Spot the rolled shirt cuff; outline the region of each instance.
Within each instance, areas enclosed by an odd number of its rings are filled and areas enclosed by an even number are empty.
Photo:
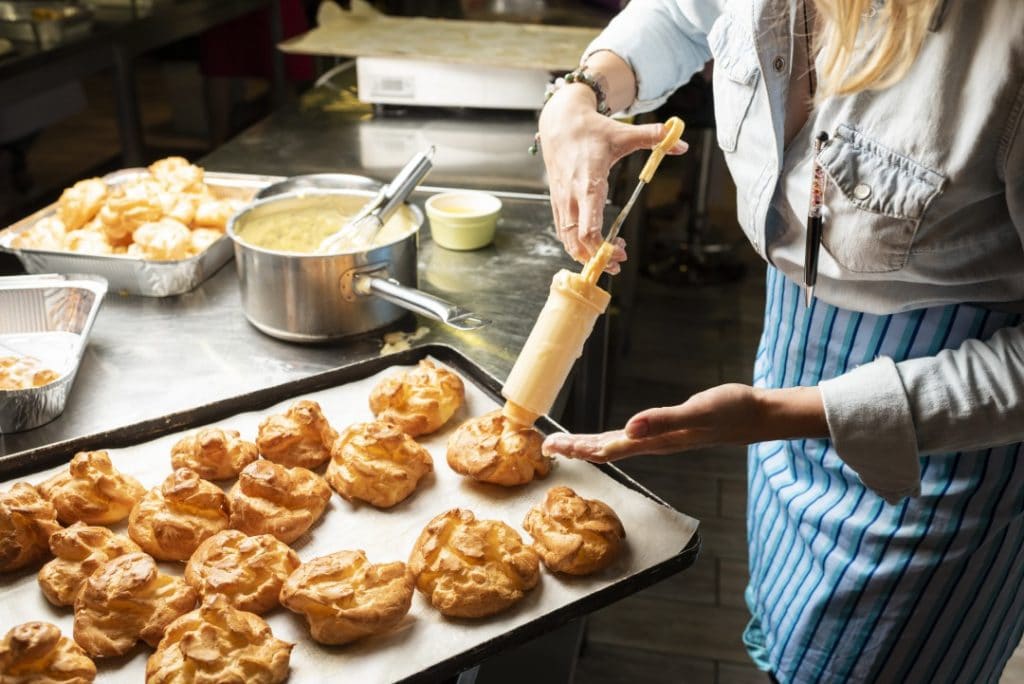
[[[667,90],[658,87],[654,79],[643,77],[651,70],[644,70],[642,50],[639,52],[630,45],[632,41],[625,37],[610,35],[597,37],[585,50],[581,63],[593,53],[601,51],[610,51],[625,61],[631,67],[637,82],[637,97],[631,105],[620,113],[627,115],[631,115],[655,110],[664,103],[673,92],[674,88]]]
[[[882,357],[850,372],[819,384],[832,443],[838,455],[860,478],[865,485],[891,503],[896,503],[905,497],[920,495],[920,465],[916,435],[909,401],[895,362],[890,358]]]

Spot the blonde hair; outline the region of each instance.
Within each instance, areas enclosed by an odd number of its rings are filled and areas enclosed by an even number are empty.
[[[813,0],[819,17],[821,30],[816,34],[815,49],[819,54],[819,84],[816,100],[835,95],[847,95],[870,89],[883,89],[899,81],[908,71],[918,55],[932,17],[940,0],[885,0],[884,4],[870,0]]]

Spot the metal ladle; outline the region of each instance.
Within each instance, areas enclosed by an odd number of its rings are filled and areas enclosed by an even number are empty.
[[[432,168],[432,159],[435,149],[432,145],[426,151],[418,153],[410,159],[389,184],[385,186],[351,219],[337,231],[324,238],[316,250],[317,254],[329,254],[356,249],[366,249],[371,246],[382,228]]]

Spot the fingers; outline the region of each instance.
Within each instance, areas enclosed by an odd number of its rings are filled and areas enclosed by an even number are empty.
[[[641,125],[623,125],[616,128],[612,138],[612,146],[616,159],[623,157],[639,149],[650,149],[659,144],[666,134],[666,130],[663,124],[654,123]],[[680,140],[669,150],[669,154],[676,155],[685,153],[688,149],[687,143]]]
[[[567,253],[575,260],[581,262],[585,259],[586,252],[578,240],[576,213],[571,206],[572,202],[571,198],[563,192],[556,193],[555,188],[565,186],[552,184],[552,193],[551,202],[554,225],[557,237],[562,243]]]
[[[602,235],[603,217],[608,188],[607,177],[591,177],[582,179],[576,186],[578,201],[578,224],[577,229],[579,242],[587,251],[588,258],[599,248],[603,240]]]
[[[564,218],[567,212],[556,199],[552,191],[551,203],[553,224],[556,236],[563,246],[567,253],[572,253],[572,246],[566,233],[571,231],[566,231],[566,225],[570,223],[568,219]]]
[[[545,456],[553,457],[557,455],[569,458],[580,459],[598,463],[607,462],[611,459],[606,451],[607,446],[613,442],[626,440],[622,430],[597,434],[574,435],[563,433],[558,433],[548,436],[543,443],[542,451]]]
[[[605,270],[612,275],[618,274],[621,270],[620,264],[628,259],[625,248],[625,240],[618,236],[613,242],[614,247],[611,260]]]
[[[625,434],[632,439],[641,439],[653,437],[668,432],[698,427],[695,419],[698,417],[692,409],[689,401],[676,406],[647,409],[633,416],[627,423],[625,427]]]
[[[651,455],[676,453],[702,445],[699,432],[684,430],[671,432],[644,439],[631,439],[621,430],[597,434],[576,435],[561,433],[551,435],[545,439],[542,448],[544,455],[549,457],[558,456],[598,463],[608,463],[639,455]]]

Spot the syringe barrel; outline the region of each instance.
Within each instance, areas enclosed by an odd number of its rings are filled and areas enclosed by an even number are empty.
[[[549,412],[591,333],[597,319],[607,308],[610,298],[609,293],[589,282],[580,275],[566,270],[560,270],[553,278],[549,296],[501,392],[508,401],[505,410],[506,417],[515,422],[532,424],[536,418]]]

